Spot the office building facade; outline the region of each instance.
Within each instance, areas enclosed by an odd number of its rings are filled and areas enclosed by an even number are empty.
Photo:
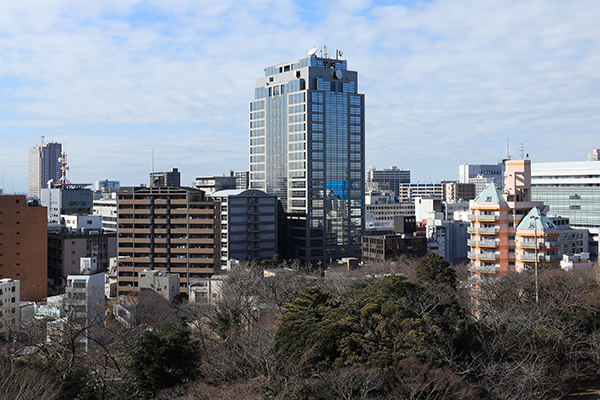
[[[406,184],[410,183],[410,171],[401,169],[399,169],[395,166],[393,166],[389,169],[378,170],[372,165],[367,172],[367,183],[376,182],[384,182],[389,184],[389,189],[393,191],[395,196],[399,196],[399,188],[400,184]]]
[[[548,215],[568,218],[572,229],[589,229],[589,252],[598,254],[598,236],[600,228],[600,161],[578,161],[571,162],[533,163],[532,168],[532,196],[534,200],[543,201],[549,208]]]
[[[93,192],[86,188],[87,184],[60,184],[55,187],[41,189],[40,201],[43,206],[47,208],[47,218],[49,223],[61,223],[61,215],[88,215],[93,213]]]
[[[28,177],[28,197],[40,198],[40,192],[42,188],[47,187],[48,181],[53,180],[54,184],[61,179],[61,168],[58,160],[61,156],[62,144],[53,142],[47,143],[43,142],[36,144],[33,148],[29,148]]]
[[[505,167],[503,162],[498,164],[464,164],[459,166],[459,182],[466,183],[471,183],[472,178],[482,177],[486,179],[487,183],[495,182],[497,186],[502,187],[503,185],[503,178]]]
[[[288,217],[288,235],[290,240],[291,256],[315,263],[329,259],[360,255],[364,222],[365,106],[363,94],[358,93],[358,73],[347,69],[346,60],[316,57],[310,53],[307,58],[266,68],[264,77],[257,79],[254,99],[250,103],[250,188],[261,190],[278,197]]]

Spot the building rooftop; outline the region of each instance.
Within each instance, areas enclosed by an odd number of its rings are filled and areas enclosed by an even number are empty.
[[[238,196],[243,194],[245,196],[272,196],[260,190],[254,189],[226,189],[222,190],[216,191],[208,195],[212,197],[229,196]]]
[[[491,182],[477,197],[474,201],[476,203],[507,203],[502,193],[498,188],[494,182]]]
[[[533,229],[542,230],[553,229],[558,230],[558,227],[536,207],[533,207],[529,212],[521,221],[516,229]]]

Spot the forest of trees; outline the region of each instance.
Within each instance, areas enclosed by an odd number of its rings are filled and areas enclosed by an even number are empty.
[[[227,278],[220,298],[200,303],[168,305],[161,297],[145,291],[136,298],[136,326],[126,328],[109,319],[93,336],[94,343],[87,352],[75,345],[83,330],[65,331],[62,340],[45,345],[39,320],[17,332],[18,343],[5,343],[8,353],[0,357],[0,399],[256,399],[560,399],[577,381],[597,375],[600,367],[600,283],[596,269],[584,272],[545,268],[539,273],[539,302],[535,301],[535,279],[532,273],[513,274],[490,283],[485,289],[489,302],[487,313],[471,311],[466,265],[450,265],[437,255],[430,254],[420,260],[399,260],[395,263],[321,273],[294,263],[285,264],[293,270],[267,279],[262,277],[262,267],[281,265],[278,260],[236,268]]]

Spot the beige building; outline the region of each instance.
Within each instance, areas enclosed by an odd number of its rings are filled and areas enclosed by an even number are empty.
[[[154,269],[179,274],[180,280],[180,293],[187,293],[187,289],[192,280],[207,279],[220,272],[220,204],[206,199],[203,191],[185,187],[124,187],[118,193],[118,253],[119,259],[117,275],[118,295],[130,295],[139,290],[139,274],[144,271]]]

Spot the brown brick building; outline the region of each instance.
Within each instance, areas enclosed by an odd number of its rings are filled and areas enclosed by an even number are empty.
[[[27,199],[25,195],[0,195],[0,278],[10,278],[20,281],[21,299],[25,301],[35,301],[47,297],[47,207],[35,206],[28,206]]]
[[[220,204],[205,198],[203,190],[184,187],[157,187],[123,187],[118,193],[118,259],[118,295],[126,295],[138,291],[139,273],[148,268],[180,274],[180,292],[186,293],[190,283],[197,280],[207,279],[220,272]]]

